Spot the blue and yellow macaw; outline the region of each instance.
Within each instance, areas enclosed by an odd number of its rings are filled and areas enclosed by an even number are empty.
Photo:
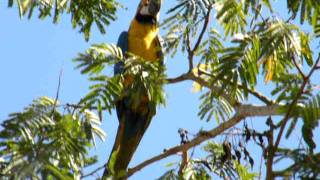
[[[130,102],[129,104],[130,97],[123,97],[116,103],[116,107],[119,124],[115,142],[105,170],[104,175],[111,175],[116,179],[123,179],[122,177],[126,176],[126,172],[130,161],[152,119],[156,112],[155,104],[149,104],[146,96],[141,98],[140,104],[138,109],[130,107]],[[163,57],[160,41],[158,34],[158,25],[159,13],[161,5],[161,0],[141,0],[140,2],[135,16],[131,23],[130,27],[128,31],[122,32],[118,40],[118,45],[122,50],[123,54],[131,53],[147,61],[156,62],[161,62],[162,65]],[[115,74],[124,73],[124,63],[117,63],[114,69]],[[133,80],[129,76],[125,76],[124,85],[132,83]]]

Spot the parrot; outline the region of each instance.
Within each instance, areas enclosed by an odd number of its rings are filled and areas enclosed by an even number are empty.
[[[130,97],[121,97],[116,103],[116,110],[119,123],[116,137],[114,145],[104,172],[104,176],[111,176],[115,179],[126,179],[126,174],[128,166],[141,140],[153,117],[156,113],[156,105],[148,102],[148,100],[145,95],[139,103],[139,108],[135,109],[129,105]],[[117,46],[120,47],[124,55],[130,53],[142,58],[143,60],[162,64],[163,60],[163,55],[161,41],[158,24],[161,5],[161,0],[141,0],[138,6],[135,16],[131,22],[129,30],[121,33],[118,40]],[[114,66],[114,71],[115,75],[124,73],[124,62],[121,61]],[[124,76],[124,85],[132,83],[132,78]]]

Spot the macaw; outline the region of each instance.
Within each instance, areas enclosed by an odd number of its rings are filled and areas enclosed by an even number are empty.
[[[156,112],[155,104],[150,104],[146,98],[147,97],[142,97],[138,109],[133,109],[128,102],[130,97],[123,97],[116,102],[116,108],[119,124],[115,142],[103,176],[112,175],[114,179],[124,179],[129,163],[153,117]],[[161,0],[141,0],[137,9],[136,14],[131,23],[128,31],[122,32],[118,40],[118,45],[122,50],[123,54],[131,53],[147,61],[163,63],[163,55],[161,47],[160,38],[158,34],[158,25],[159,13],[161,5]],[[120,62],[115,65],[114,70],[115,74],[124,73],[124,64]],[[132,78],[124,76],[125,85],[131,83]]]

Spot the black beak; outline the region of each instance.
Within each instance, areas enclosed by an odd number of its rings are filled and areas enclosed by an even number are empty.
[[[151,0],[150,2],[149,9],[149,13],[153,16],[157,16],[158,12],[159,13],[161,6],[161,0]]]

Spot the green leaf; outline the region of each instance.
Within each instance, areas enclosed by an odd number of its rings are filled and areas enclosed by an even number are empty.
[[[305,107],[303,109],[303,121],[304,123],[302,127],[302,134],[305,141],[308,145],[311,150],[312,151],[316,146],[316,144],[313,139],[313,130],[319,125],[320,115],[320,94],[313,96],[310,100],[305,103]]]
[[[28,18],[31,18],[35,9],[38,9],[39,15],[39,19],[45,19],[49,17],[53,17],[53,23],[58,23],[60,16],[64,14],[69,14],[71,17],[71,21],[73,28],[80,27],[80,32],[84,33],[85,39],[88,40],[90,36],[90,32],[91,28],[94,23],[98,26],[98,30],[103,34],[105,33],[105,27],[109,25],[112,20],[113,22],[116,18],[116,13],[118,8],[122,8],[124,7],[114,0],[88,0],[84,1],[62,0],[8,0],[8,7],[13,7],[16,2],[19,11],[19,15],[22,19],[28,12]]]
[[[57,168],[51,165],[46,165],[45,168],[46,169],[52,172],[53,176],[57,177],[56,178],[68,180],[73,180],[73,178],[60,172],[61,171]]]
[[[49,179],[53,177],[61,179],[71,179],[79,177],[80,170],[84,168],[86,159],[89,158],[87,150],[91,148],[91,144],[85,133],[87,129],[86,122],[86,118],[90,120],[94,126],[89,128],[95,132],[102,138],[105,133],[99,128],[100,122],[97,116],[90,112],[75,109],[66,111],[71,113],[61,113],[60,110],[64,111],[70,107],[56,106],[56,102],[52,98],[46,97],[40,97],[34,101],[21,112],[11,114],[8,120],[3,121],[0,133],[1,140],[0,145],[1,146],[0,157],[5,157],[3,162],[0,163],[0,169],[1,173],[8,174],[8,177],[22,179],[30,177],[37,179]]]

